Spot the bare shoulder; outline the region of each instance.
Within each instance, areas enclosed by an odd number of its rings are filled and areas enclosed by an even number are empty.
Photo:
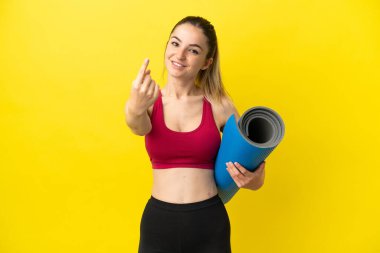
[[[209,100],[212,105],[212,109],[215,121],[217,125],[219,130],[222,130],[229,117],[233,114],[234,114],[237,120],[241,117],[240,116],[233,102],[230,98],[226,97],[224,97],[220,102],[213,100]]]

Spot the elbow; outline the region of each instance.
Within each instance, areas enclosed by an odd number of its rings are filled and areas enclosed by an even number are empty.
[[[144,136],[150,132],[146,132],[135,130],[134,132],[132,129],[132,132],[136,135],[140,136]]]

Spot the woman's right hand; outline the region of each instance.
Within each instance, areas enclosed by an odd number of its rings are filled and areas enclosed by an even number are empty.
[[[150,70],[146,70],[149,63],[149,59],[145,59],[144,63],[142,65],[136,78],[132,83],[132,89],[130,94],[130,98],[128,102],[128,111],[136,115],[141,115],[147,111],[149,107],[153,104],[158,97],[159,87],[157,83],[151,78],[150,74]]]

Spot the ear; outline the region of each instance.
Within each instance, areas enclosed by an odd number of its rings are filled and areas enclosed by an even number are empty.
[[[210,58],[206,60],[205,64],[201,69],[201,70],[205,70],[206,69],[212,64],[213,60],[213,58]]]

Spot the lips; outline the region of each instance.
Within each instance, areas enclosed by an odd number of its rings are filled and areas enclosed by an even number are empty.
[[[186,65],[179,63],[175,61],[171,61],[173,66],[178,68],[182,68],[186,67]]]

